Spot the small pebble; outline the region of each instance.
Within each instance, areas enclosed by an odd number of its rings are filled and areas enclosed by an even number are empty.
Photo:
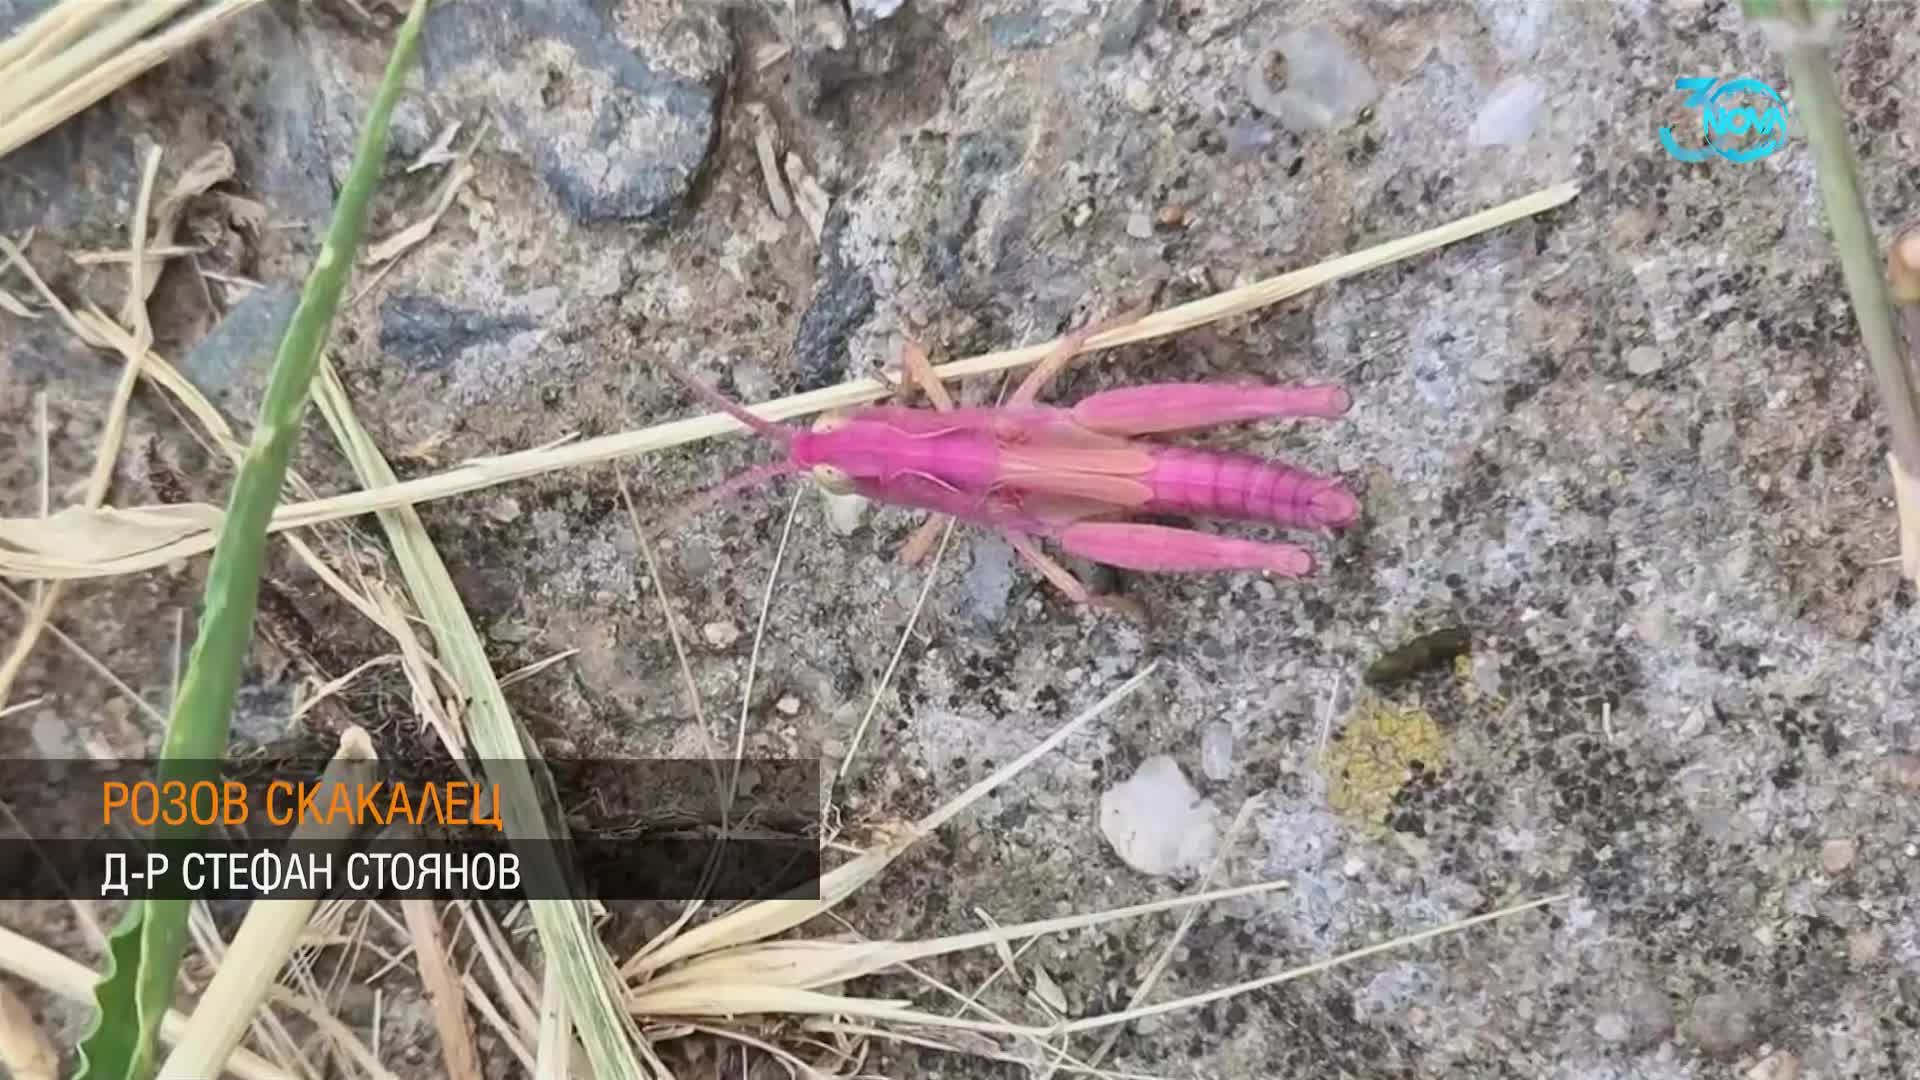
[[[1103,835],[1119,857],[1136,871],[1157,876],[1195,868],[1211,859],[1220,839],[1219,811],[1201,797],[1172,758],[1158,754],[1144,761],[1132,777],[1101,794],[1099,824]]]
[[[1797,1057],[1789,1051],[1777,1050],[1762,1059],[1745,1073],[1746,1080],[1797,1080],[1800,1076],[1800,1067]]]
[[[1886,774],[1892,783],[1909,791],[1920,791],[1920,755],[1910,754],[1898,754],[1890,758],[1887,763]]]
[[[1853,863],[1856,853],[1856,845],[1854,841],[1846,839],[1829,840],[1822,846],[1820,859],[1822,867],[1828,875],[1837,875],[1847,870]]]
[[[1594,1031],[1599,1038],[1608,1043],[1617,1044],[1626,1042],[1631,1034],[1631,1028],[1627,1018],[1617,1013],[1604,1013],[1595,1020]]]
[[[519,644],[531,639],[534,635],[534,630],[524,624],[509,620],[501,620],[490,627],[490,636],[493,640],[508,644]]]
[[[796,715],[800,709],[800,700],[792,694],[782,696],[777,701],[775,707],[781,713],[788,716]]]
[[[857,530],[871,503],[868,499],[856,493],[837,495],[821,489],[822,496],[826,504],[828,521],[835,532],[841,535],[850,535]]]
[[[1128,108],[1138,113],[1147,113],[1156,105],[1156,97],[1152,84],[1142,76],[1129,79],[1123,90],[1123,98]]]
[[[1144,212],[1137,211],[1129,215],[1126,226],[1126,230],[1129,235],[1137,239],[1150,239],[1153,235],[1153,224],[1149,215]]]
[[[1247,72],[1247,92],[1255,107],[1279,120],[1282,125],[1298,133],[1342,127],[1357,120],[1360,113],[1380,96],[1379,86],[1361,59],[1352,52],[1342,40],[1324,27],[1314,26],[1284,34],[1275,41],[1275,48],[1285,59],[1284,89],[1273,86],[1268,69],[1269,55],[1261,54]]]
[[[1178,204],[1170,204],[1161,208],[1155,215],[1155,223],[1162,228],[1179,228],[1184,226],[1187,220],[1186,209]]]
[[[1886,933],[1878,928],[1868,928],[1853,932],[1848,938],[1848,953],[1850,962],[1856,967],[1868,967],[1879,959],[1886,941]]]
[[[702,636],[711,646],[721,649],[728,648],[740,638],[740,629],[729,621],[714,621],[703,625]]]
[[[1629,351],[1626,358],[1626,364],[1630,373],[1636,376],[1647,376],[1658,372],[1663,368],[1665,361],[1664,355],[1659,349],[1649,346],[1639,346]]]

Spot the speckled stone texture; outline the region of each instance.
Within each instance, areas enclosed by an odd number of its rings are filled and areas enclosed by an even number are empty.
[[[1153,613],[1146,627],[1073,610],[992,537],[959,529],[842,808],[851,827],[915,815],[984,776],[1155,658],[1164,673],[1146,692],[941,834],[847,911],[868,935],[929,935],[1106,906],[1170,895],[1185,882],[1131,870],[1101,838],[1100,796],[1164,753],[1225,817],[1261,799],[1224,872],[1293,886],[1201,915],[1157,994],[1193,993],[1537,895],[1573,893],[1555,909],[1129,1029],[1107,1064],[1161,1075],[1581,1078],[1906,1077],[1920,1073],[1920,768],[1920,619],[1897,573],[1884,427],[1828,238],[1805,138],[1756,163],[1676,163],[1656,132],[1697,128],[1674,78],[1748,75],[1786,90],[1784,66],[1731,2],[1008,0],[702,6],[665,19],[650,2],[539,3],[541,34],[510,42],[483,25],[418,80],[375,228],[382,236],[424,213],[440,174],[402,169],[442,125],[505,108],[467,190],[433,235],[342,316],[337,362],[372,432],[411,475],[485,455],[687,415],[697,407],[647,361],[667,356],[747,400],[823,385],[893,361],[907,333],[942,358],[1042,340],[1158,293],[1167,305],[1431,227],[1569,178],[1579,198],[1541,217],[1178,339],[1097,357],[1060,384],[1057,400],[1149,380],[1343,378],[1357,405],[1341,422],[1260,425],[1196,438],[1344,475],[1365,498],[1359,526],[1311,543],[1325,565],[1316,580],[1101,575]],[[610,467],[600,465],[422,507],[504,671],[572,647],[579,655],[509,693],[549,753],[701,753]],[[812,492],[799,505],[747,714],[755,752],[844,752],[921,585],[892,555],[918,519],[881,509],[841,536]],[[789,486],[706,512],[665,542],[663,570],[710,712],[735,710]],[[1382,692],[1432,718],[1441,760],[1419,762],[1379,817],[1339,811],[1318,752],[1366,713],[1360,673],[1385,649],[1455,623],[1473,633],[1471,661]],[[1899,103],[1920,58],[1920,32],[1902,4],[1853,4],[1837,56],[1871,209],[1883,229],[1919,216],[1920,158]],[[56,481],[78,479],[108,378],[85,356],[48,364],[30,344],[53,333],[0,320],[0,451],[10,514],[31,513],[30,390],[50,386],[64,415]],[[1251,75],[1284,87],[1276,42],[1307,28],[1340,41],[1378,90],[1352,123],[1296,133],[1250,98]],[[200,567],[85,587],[63,623],[157,695],[167,666],[150,626]],[[322,11],[292,23],[330,161],[342,163],[378,70],[378,41]],[[1174,924],[1165,917],[1044,942],[1031,951],[1078,1013],[1120,1007]],[[292,568],[276,624],[316,671],[337,676],[385,646]],[[649,516],[773,451],[738,438],[622,466]],[[771,211],[754,148],[754,102],[833,199],[822,235]],[[44,645],[19,689],[82,723],[102,692],[78,665]],[[893,1075],[1012,1076],[974,1060],[890,1048]],[[346,700],[399,735],[411,729],[404,688],[376,680]],[[54,214],[41,250],[120,227],[105,205]],[[162,460],[197,453],[161,406],[138,406]],[[254,115],[218,97],[182,105],[181,125]],[[984,953],[942,973],[972,986],[998,963]],[[132,451],[120,500],[154,502]],[[270,642],[259,658],[262,685],[288,663]],[[345,482],[336,461],[308,450],[315,475]],[[110,186],[132,161],[94,160]],[[297,262],[261,273],[297,288]]]

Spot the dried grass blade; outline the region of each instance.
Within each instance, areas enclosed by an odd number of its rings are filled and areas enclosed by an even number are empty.
[[[482,641],[418,513],[410,508],[381,512],[380,519],[414,601],[429,626],[443,663],[453,673],[468,701],[466,734],[501,793],[501,813],[508,838],[536,840],[561,835],[565,823],[548,822],[528,758],[530,740],[525,740],[493,672]],[[529,904],[548,965],[558,969],[569,1000],[569,1008],[597,1076],[618,1080],[648,1080],[653,1075],[640,1056],[638,1029],[618,1005],[613,968],[589,922],[583,905],[573,900],[531,900]],[[322,363],[314,399],[362,483],[391,484],[396,478],[386,459],[354,413],[348,396],[330,365]]]
[[[10,86],[0,105],[0,159],[98,101],[238,15],[259,4],[263,0],[219,0],[158,34],[137,40],[102,58],[79,65],[68,60],[75,50],[67,50],[60,58],[63,77],[71,78],[37,101],[28,102],[18,85]],[[78,0],[72,7],[99,7],[97,0]],[[53,68],[36,60],[35,67]]]
[[[447,1075],[452,1080],[480,1080],[482,1074],[463,995],[442,938],[431,900],[423,897],[402,897],[399,902],[412,940],[422,982],[428,994],[434,1026],[438,1034]]]
[[[59,1063],[58,1053],[24,1001],[9,987],[0,982],[0,1063],[14,1080],[56,1080]]]
[[[159,1071],[158,1080],[185,1080],[216,1075],[240,1041],[290,955],[298,946],[320,901],[316,899],[257,900],[251,907],[189,1020],[184,1035]],[[339,746],[321,780],[323,792],[346,790],[371,778],[376,753],[366,731],[353,725],[342,733]],[[293,838],[298,843],[343,841],[351,828],[343,822],[302,821]]]
[[[63,999],[82,1005],[90,1003],[96,972],[4,926],[0,926],[0,969]],[[244,1080],[297,1080],[282,1069],[256,1054],[243,1048],[235,1050],[226,1063],[227,1072]],[[185,1035],[189,1018],[177,1010],[169,1010],[161,1022],[161,1039],[171,1045],[178,1045]]]
[[[1136,691],[1158,668],[1157,660],[1061,727],[1049,737],[889,840],[822,875],[818,900],[768,900],[751,903],[686,932],[650,952],[631,958],[623,970],[628,976],[643,976],[677,962],[729,947],[759,941],[802,924],[839,904],[883,871],[896,858],[924,836],[938,828],[999,787]]]
[[[628,1004],[642,1013],[651,995],[671,993],[694,984],[760,980],[768,985],[812,989],[873,974],[894,966],[960,951],[1005,945],[1010,942],[1287,888],[1285,882],[1268,882],[1211,891],[1101,911],[1016,924],[919,941],[866,941],[794,940],[742,946],[703,955],[633,992]]]

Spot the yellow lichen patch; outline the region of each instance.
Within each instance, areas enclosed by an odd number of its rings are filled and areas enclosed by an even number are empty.
[[[1480,696],[1480,690],[1474,679],[1473,666],[1473,658],[1471,653],[1463,653],[1455,657],[1453,664],[1453,674],[1460,688],[1463,697],[1469,706],[1477,704]]]
[[[1329,744],[1321,764],[1329,783],[1329,802],[1335,811],[1375,825],[1384,824],[1395,796],[1411,779],[1415,762],[1430,773],[1442,768],[1450,750],[1448,735],[1420,704],[1398,704],[1366,693],[1346,716],[1339,735]]]

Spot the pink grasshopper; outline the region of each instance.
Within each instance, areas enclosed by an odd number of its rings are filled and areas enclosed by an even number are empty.
[[[1358,517],[1359,502],[1339,481],[1254,456],[1149,443],[1131,437],[1279,417],[1339,418],[1351,408],[1351,395],[1339,385],[1279,386],[1190,383],[1155,384],[1096,393],[1068,409],[1036,404],[1035,399],[1101,326],[1087,326],[1066,339],[1031,372],[1002,407],[955,407],[918,345],[907,343],[903,367],[933,400],[935,410],[879,405],[820,417],[809,430],[766,421],[664,360],[661,366],[704,400],[785,449],[786,460],[737,475],[696,500],[696,507],[775,476],[806,471],[826,491],[937,512],[906,545],[922,555],[943,515],[997,529],[1020,555],[1074,602],[1140,614],[1122,598],[1098,595],[1038,547],[1035,537],[1051,538],[1068,552],[1093,562],[1146,572],[1262,571],[1289,577],[1306,576],[1316,568],[1312,554],[1297,545],[1251,541],[1123,519],[1129,512],[1231,519],[1313,528],[1341,528]]]

